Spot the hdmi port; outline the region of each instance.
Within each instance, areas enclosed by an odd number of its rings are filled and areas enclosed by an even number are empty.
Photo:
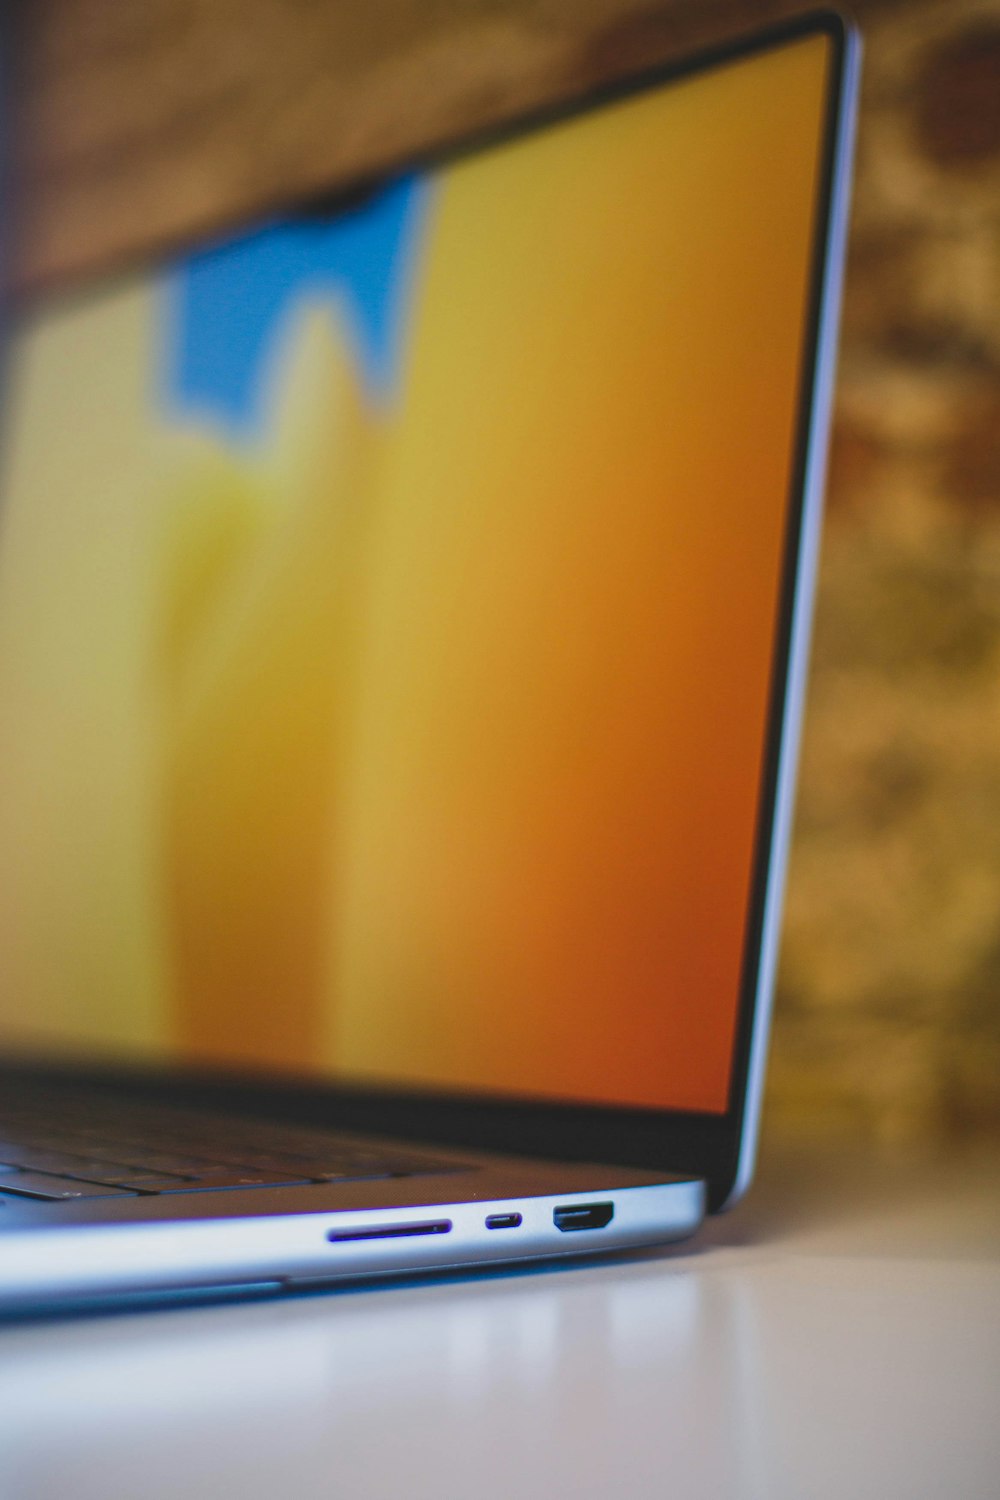
[[[553,1216],[555,1225],[561,1232],[602,1229],[609,1224],[613,1216],[613,1202],[608,1202],[558,1206],[554,1209]]]

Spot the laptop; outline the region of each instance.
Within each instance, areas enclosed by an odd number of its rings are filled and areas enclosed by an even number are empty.
[[[302,1288],[345,1280],[604,1252],[679,1240],[745,1192],[754,1160],[805,668],[844,241],[857,41],[839,17],[815,14],[381,174],[336,196],[23,299],[10,316],[0,472],[0,1002],[0,1307],[8,1311],[136,1296]]]

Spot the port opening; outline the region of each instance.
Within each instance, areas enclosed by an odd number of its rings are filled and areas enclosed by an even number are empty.
[[[451,1220],[440,1220],[387,1226],[374,1226],[336,1231],[330,1231],[327,1235],[328,1240],[335,1243],[441,1234],[449,1232],[452,1228]]]
[[[485,1225],[487,1229],[492,1230],[512,1229],[522,1225],[522,1215],[518,1212],[493,1213],[485,1218]]]
[[[603,1229],[612,1221],[614,1207],[611,1201],[605,1202],[556,1206],[553,1212],[554,1225],[562,1232],[568,1232]]]

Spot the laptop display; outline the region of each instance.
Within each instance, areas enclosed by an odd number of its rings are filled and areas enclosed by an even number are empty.
[[[0,573],[0,1021],[4,1043],[267,1067],[392,1084],[716,1113],[727,1109],[757,861],[808,315],[831,45],[818,33],[397,178],[344,205],[270,223],[38,303],[16,334],[6,423]]]

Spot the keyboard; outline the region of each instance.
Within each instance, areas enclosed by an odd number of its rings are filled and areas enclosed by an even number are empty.
[[[358,1181],[468,1170],[465,1166],[370,1137],[191,1110],[153,1106],[85,1093],[59,1092],[57,1096],[32,1090],[0,1100],[0,1192],[48,1202],[142,1195],[180,1194]]]

